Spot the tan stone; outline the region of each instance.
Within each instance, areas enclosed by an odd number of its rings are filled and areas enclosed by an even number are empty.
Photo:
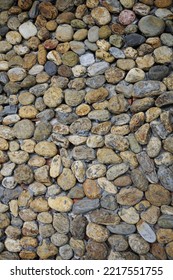
[[[151,107],[153,108],[149,108],[146,112],[145,115],[146,113],[146,122],[150,122],[156,119],[160,116],[161,112],[161,109],[157,107]]]
[[[99,198],[101,195],[101,187],[100,189],[99,185],[97,185],[96,181],[91,179],[86,179],[84,183],[83,184],[83,189],[86,196],[91,199]]]
[[[91,109],[89,105],[87,104],[81,104],[77,107],[76,108],[76,114],[79,116],[83,116],[87,115],[90,111]]]
[[[138,162],[136,156],[136,154],[131,151],[122,151],[124,152],[120,152],[120,157],[122,158],[123,162],[125,162],[129,163],[130,168],[133,169],[137,167],[138,166]]]
[[[68,198],[70,197],[64,196],[57,196],[59,197],[52,198],[48,198],[48,203],[49,207],[59,212],[69,212],[71,210],[73,203],[72,199]]]
[[[150,126],[149,124],[145,124],[141,126],[135,133],[135,137],[139,144],[143,145],[147,144],[149,140],[149,136]]]
[[[28,162],[28,165],[35,167],[40,167],[44,165],[45,165],[46,161],[44,158],[44,157],[39,156],[35,155],[36,156],[31,157]]]
[[[71,170],[72,169],[67,168],[63,168],[63,169],[62,173],[58,176],[57,181],[58,185],[64,190],[68,190],[74,187],[76,183],[76,179]]]
[[[102,87],[94,90],[92,90],[88,92],[87,93],[85,96],[85,101],[90,104],[96,102],[103,101],[108,95],[108,90]]]
[[[60,88],[56,87],[50,87],[44,94],[43,99],[45,104],[50,108],[54,108],[61,104],[63,96],[62,91]]]
[[[0,139],[0,150],[4,151],[2,150],[8,150],[9,145],[8,144],[8,143],[5,139],[1,138]]]
[[[114,185],[118,187],[123,187],[130,186],[132,184],[132,180],[131,180],[130,176],[126,175],[123,175],[119,177],[114,180]]]
[[[139,220],[139,215],[135,209],[134,207],[131,207],[127,208],[123,208],[120,210],[119,210],[118,214],[123,221],[129,224],[136,224]]]
[[[40,141],[35,147],[35,151],[38,155],[48,157],[52,157],[56,155],[57,154],[57,150],[56,145],[52,142],[44,141]]]
[[[27,105],[29,106],[24,106],[19,109],[19,116],[22,118],[32,119],[35,118],[38,112],[36,108],[33,106]]]
[[[117,202],[121,205],[123,205],[132,206],[136,204],[141,200],[143,196],[143,192],[137,189],[138,188],[131,187],[127,189],[125,188],[121,189],[119,193],[117,195]]]
[[[103,242],[107,240],[109,236],[109,231],[103,226],[93,223],[89,223],[86,228],[86,232],[87,236],[95,241],[99,242]]]
[[[62,166],[61,165],[61,157],[58,155],[57,155],[54,157],[53,158],[51,162],[50,169],[50,175],[53,179],[54,178],[58,177],[61,171]]]
[[[160,210],[159,207],[157,207],[152,205],[151,207],[150,207],[145,211],[141,213],[141,218],[145,221],[150,224],[154,224],[156,223],[158,219],[160,214]]]
[[[39,64],[44,65],[46,63],[46,59],[47,53],[45,47],[43,45],[39,45],[38,48],[38,59],[37,57]]]
[[[168,229],[160,228],[156,231],[157,241],[162,244],[168,243],[172,241],[173,241],[173,229]]]
[[[166,247],[166,252],[170,258],[173,258],[173,242],[171,242],[167,244]]]
[[[47,200],[41,197],[34,199],[30,204],[30,208],[34,210],[36,212],[42,212],[47,211],[49,210],[49,206],[48,205]]]
[[[143,57],[137,57],[136,62],[136,63],[138,67],[139,68],[145,70],[147,70],[151,68],[154,64],[154,59],[152,55],[150,54],[146,54],[148,55],[144,55]]]
[[[54,256],[58,254],[58,249],[54,244],[50,243],[49,243],[45,240],[44,239],[42,245],[38,246],[37,251],[37,253],[41,260],[42,259],[47,259]]]
[[[171,199],[170,192],[167,190],[162,186],[158,184],[150,184],[147,191],[145,193],[146,198],[151,204],[156,206],[160,206],[166,204],[164,205],[169,205]]]
[[[111,21],[111,17],[110,14],[106,8],[102,7],[98,7],[94,8],[91,12],[91,15],[97,23],[97,24],[101,25],[105,25],[109,23]]]

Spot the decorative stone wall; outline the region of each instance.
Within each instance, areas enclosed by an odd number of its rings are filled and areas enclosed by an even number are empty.
[[[132,260],[173,259],[173,106],[173,0],[88,0],[26,1],[0,0],[0,181],[0,259],[97,259],[128,259]]]

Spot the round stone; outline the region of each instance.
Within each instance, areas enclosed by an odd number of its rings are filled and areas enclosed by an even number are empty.
[[[172,49],[166,46],[162,46],[160,47],[155,49],[154,52],[155,62],[158,63],[162,64],[169,63],[172,61],[173,57],[173,53]]]
[[[28,139],[32,137],[34,133],[34,125],[32,121],[25,119],[24,119],[20,121],[15,124],[13,128],[13,132],[16,138],[21,139]]]
[[[73,201],[69,198],[66,196],[58,196],[60,197],[50,198],[48,199],[48,203],[49,207],[59,212],[69,212],[71,210],[73,203]]]
[[[93,223],[89,223],[86,228],[86,232],[87,236],[97,242],[103,242],[107,240],[109,236],[109,231],[103,226]]]
[[[42,141],[38,143],[35,147],[35,151],[38,155],[48,157],[52,157],[56,155],[57,154],[57,150],[56,145],[52,142],[44,141]]]
[[[101,25],[105,25],[109,23],[111,20],[111,16],[109,12],[106,8],[102,7],[98,7],[94,8],[91,12],[91,16],[93,17],[97,24]]]
[[[16,31],[9,31],[6,35],[6,39],[9,43],[13,45],[18,44],[22,41],[22,36]]]
[[[56,107],[61,104],[63,97],[62,90],[60,88],[56,87],[51,87],[46,91],[45,92],[43,98],[44,102],[49,108],[53,108]]]
[[[57,67],[55,63],[51,61],[47,61],[45,64],[45,72],[50,76],[54,76],[57,72]]]
[[[150,247],[148,243],[149,242],[147,242],[141,237],[139,237],[141,236],[137,234],[133,234],[129,236],[129,244],[131,249],[136,253],[140,255],[145,254],[149,251]]]
[[[37,29],[35,25],[30,21],[26,21],[28,22],[25,22],[19,26],[19,30],[20,34],[24,37],[23,38],[27,40],[28,39],[31,37],[35,36],[37,33]]]
[[[14,174],[14,178],[17,183],[22,184],[22,183],[26,184],[30,184],[33,180],[33,173],[30,167],[26,165],[22,164],[24,165],[20,165],[15,169]]]
[[[147,191],[145,193],[146,199],[152,204],[156,206],[167,205],[169,205],[170,201],[170,192],[163,187],[163,186],[156,184],[150,184]]]
[[[172,2],[172,0],[162,0],[164,1],[160,0],[155,0],[154,3],[156,6],[156,7],[161,8],[165,8],[171,6]]]
[[[126,10],[126,9],[122,11],[119,16],[119,22],[123,25],[129,25],[134,21],[136,17],[134,12],[130,10]]]
[[[66,24],[62,24],[64,25],[60,25],[57,27],[56,34],[56,38],[61,42],[67,42],[72,40],[73,36],[73,29],[70,25]]]
[[[144,35],[148,37],[152,37],[160,35],[164,30],[165,26],[165,24],[163,20],[157,17],[151,15],[147,15],[147,16],[141,18],[138,25],[140,30]]]
[[[152,80],[158,80],[160,81],[167,76],[168,76],[169,72],[169,68],[165,65],[155,65],[157,66],[152,66],[149,70],[149,78]]]

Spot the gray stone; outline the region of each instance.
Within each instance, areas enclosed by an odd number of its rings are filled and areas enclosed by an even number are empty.
[[[149,78],[149,79],[154,80],[158,80],[160,81],[167,76],[168,76],[169,72],[169,68],[165,65],[156,65],[154,66],[149,69],[149,74],[148,72]]]
[[[113,195],[109,194],[104,196],[103,196],[100,201],[100,203],[101,207],[102,207],[108,210],[115,211],[113,210],[117,209],[118,205],[116,201],[115,202],[115,197]]]
[[[105,72],[109,67],[109,63],[104,61],[100,61],[102,62],[98,62],[93,64],[87,68],[88,74],[90,76],[94,76],[102,74],[106,73]]]
[[[131,172],[131,178],[135,187],[139,188],[138,189],[142,191],[146,191],[148,187],[148,181],[140,169],[133,169]]]
[[[125,237],[121,235],[111,235],[108,239],[108,243],[110,244],[112,249],[117,252],[125,251],[128,247],[129,246],[127,241]]]
[[[160,95],[161,91],[162,93],[161,87],[161,83],[158,81],[140,81],[134,84],[134,92],[133,96],[137,98],[151,97],[154,96]]]
[[[146,241],[150,243],[154,243],[156,240],[156,235],[151,227],[144,221],[141,222],[141,220],[137,225],[137,229],[139,233]]]
[[[54,233],[51,237],[51,241],[54,245],[60,247],[58,246],[62,246],[68,243],[68,236],[66,234]]]
[[[96,89],[100,87],[102,87],[103,83],[104,84],[106,80],[104,75],[99,75],[89,78],[86,79],[86,85],[92,88]]]
[[[77,215],[78,214],[83,214],[88,213],[88,212],[96,209],[99,208],[99,199],[94,199],[92,200],[85,198],[84,199],[77,201],[73,206],[72,212]]]
[[[133,233],[137,230],[136,229],[135,225],[128,224],[124,222],[121,223],[117,225],[115,225],[107,226],[107,227],[111,233],[126,235],[128,235]]]
[[[88,39],[91,43],[95,43],[99,38],[99,27],[97,26],[93,26],[89,29],[88,34]]]
[[[125,38],[125,47],[136,47],[140,45],[146,41],[144,40],[146,40],[144,36],[141,35],[136,33],[131,33],[133,34],[126,35]]]
[[[69,244],[67,244],[65,245],[60,247],[59,249],[59,253],[63,260],[68,260],[72,258],[73,256],[73,251]]]
[[[141,18],[141,19],[138,24],[140,30],[144,35],[148,37],[152,37],[160,35],[164,30],[165,26],[165,24],[163,20],[157,17],[151,15],[147,15],[147,16]]]
[[[107,179],[111,181],[115,179],[121,175],[122,175],[127,172],[129,168],[129,164],[127,163],[122,163],[114,165],[108,169],[106,175]]]
[[[161,183],[164,187],[170,191],[173,191],[173,173],[171,169],[170,168],[163,165],[164,166],[160,166],[158,170],[158,177]]]
[[[150,124],[150,126],[154,135],[157,136],[158,136],[162,139],[166,139],[166,138],[168,134],[168,132],[165,128],[163,124],[159,121],[152,121]]]
[[[142,170],[146,177],[149,181],[149,182],[153,183],[157,183],[158,182],[158,178],[156,172],[155,166],[153,160],[149,158],[146,152],[144,151],[142,152],[138,154],[137,153],[137,158],[140,165],[142,169]]]
[[[70,221],[68,216],[66,215],[68,214],[62,213],[54,213],[53,218],[53,226],[58,233],[61,234],[67,234],[69,232],[70,228]]]
[[[110,54],[112,55],[117,59],[121,58],[125,58],[125,55],[123,51],[118,48],[114,47],[111,47],[109,50]]]
[[[173,35],[169,33],[162,33],[160,37],[162,44],[165,45],[169,47],[173,47]]]
[[[171,215],[161,215],[158,220],[158,225],[162,228],[173,229],[173,216]]]
[[[156,99],[155,103],[157,107],[161,107],[167,105],[173,104],[173,91],[168,91],[163,93]]]

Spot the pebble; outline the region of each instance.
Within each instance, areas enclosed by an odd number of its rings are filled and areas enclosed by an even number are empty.
[[[19,31],[21,35],[22,35],[24,39],[29,39],[31,37],[35,36],[37,33],[37,29],[34,24],[30,21],[28,21],[24,23],[19,26]]]
[[[145,254],[149,251],[150,247],[148,243],[141,237],[139,237],[141,236],[137,234],[133,234],[129,236],[129,244],[131,249],[136,253],[140,255]]]
[[[121,209],[118,213],[118,214],[123,221],[130,224],[136,224],[139,220],[139,215],[135,209],[136,208],[130,207],[126,209],[126,208]]]
[[[162,185],[156,184],[151,184],[148,186],[148,190],[145,193],[145,195],[148,201],[153,205],[158,206],[165,205],[169,205],[170,201],[170,195],[169,191],[165,189]]]
[[[84,199],[77,201],[73,206],[73,213],[77,215],[78,214],[84,214],[92,210],[94,210],[98,208],[99,206],[99,199],[93,199],[91,200],[87,198],[84,198]]]
[[[73,203],[71,199],[66,196],[58,196],[60,197],[50,198],[48,199],[48,203],[49,207],[59,212],[69,212],[71,210],[72,206]]]
[[[141,201],[141,200],[143,196],[143,192],[137,189],[138,188],[131,187],[127,189],[125,188],[126,189],[121,189],[119,193],[117,195],[117,202],[121,205],[123,205],[132,206],[136,204],[140,201]]]
[[[137,230],[138,232],[144,239],[145,240],[150,243],[154,243],[156,240],[156,236],[154,232],[150,226],[145,222],[141,221],[139,221],[137,225]]]

